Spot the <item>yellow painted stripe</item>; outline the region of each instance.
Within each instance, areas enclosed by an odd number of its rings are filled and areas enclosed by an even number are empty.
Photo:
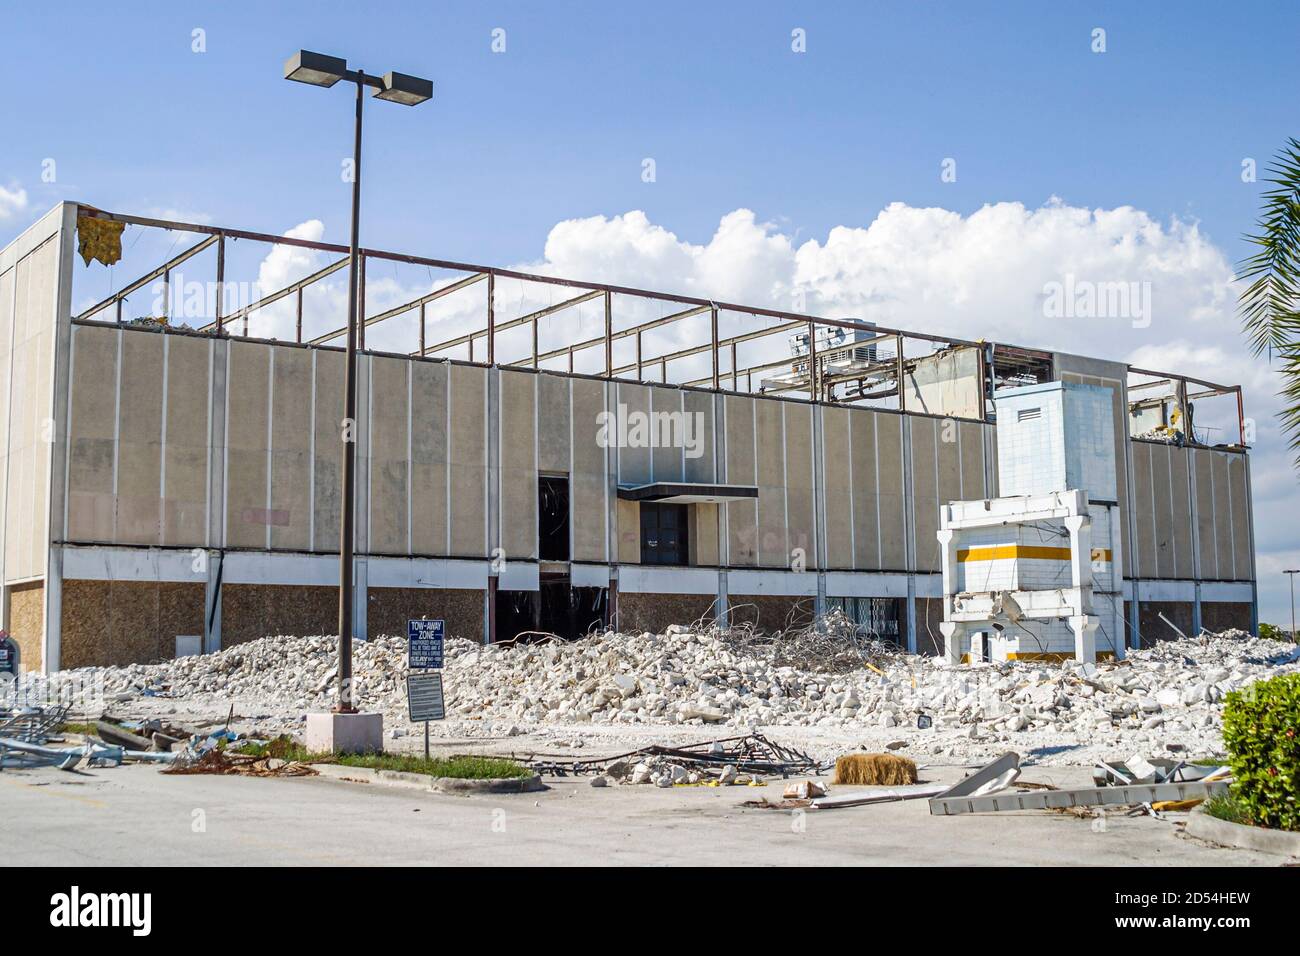
[[[977,547],[958,550],[956,559],[960,563],[1009,559],[1039,559],[1069,561],[1071,552],[1069,547],[1013,545]],[[1109,549],[1092,549],[1091,560],[1110,562],[1113,554]]]

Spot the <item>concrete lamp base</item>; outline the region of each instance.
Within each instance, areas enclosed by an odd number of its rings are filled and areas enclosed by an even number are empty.
[[[304,741],[306,748],[313,753],[349,753],[383,752],[383,718],[381,713],[360,713],[344,714],[329,712],[307,713]]]

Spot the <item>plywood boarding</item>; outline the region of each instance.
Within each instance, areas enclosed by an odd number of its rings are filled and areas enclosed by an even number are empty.
[[[66,580],[64,584],[61,649],[61,664],[64,668],[158,662],[175,657],[176,636],[203,634],[204,586],[198,583]]]
[[[114,538],[117,393],[117,367],[119,343],[124,333],[116,329],[77,326],[72,329],[71,389],[69,406],[68,505],[66,539],[73,542],[111,542]]]
[[[404,555],[410,552],[408,518],[410,479],[409,453],[410,431],[409,399],[410,395],[409,371],[412,364],[409,360],[373,355],[370,359],[370,391],[368,441],[369,465],[369,533],[370,551],[377,554]]]
[[[598,439],[601,412],[605,411],[605,386],[603,382],[576,378],[571,381],[572,465],[570,484],[572,541],[572,559],[576,561],[604,561],[608,559],[608,516],[610,505],[608,497],[606,449]]]
[[[263,344],[231,341],[228,369],[226,491],[226,542],[228,546],[264,549],[268,543],[268,457],[271,348]]]
[[[367,625],[370,637],[391,636],[405,637],[408,620],[426,617],[445,620],[446,636],[478,641],[482,641],[485,600],[485,591],[473,589],[398,588],[370,588]]]
[[[789,550],[792,544],[788,535],[786,470],[788,449],[784,418],[784,402],[770,399],[754,399],[754,419],[758,492],[757,511],[759,554],[759,565],[770,568],[789,568]]]
[[[755,453],[755,400],[745,396],[727,395],[724,399],[724,413],[726,468],[725,481],[731,484],[758,485],[758,471]],[[726,563],[733,567],[755,566],[758,562],[758,504],[753,501],[730,502],[726,506],[726,519],[728,538]]]
[[[20,667],[23,671],[40,670],[43,660],[44,610],[44,586],[42,581],[34,584],[20,585],[10,589],[8,627],[10,634],[19,647]]]
[[[210,374],[213,346],[211,341],[183,335],[169,335],[165,337],[166,387],[163,443],[162,544],[166,546],[199,547],[207,544],[207,505],[209,422],[211,387]]]
[[[853,541],[855,530],[853,515],[854,500],[851,491],[851,457],[850,410],[826,406],[819,409],[822,419],[824,492],[824,505],[826,537],[827,567],[833,569],[850,569],[854,567]]]
[[[617,562],[625,564],[640,564],[639,502],[619,499],[616,504],[617,550]]]
[[[412,364],[411,442],[412,452],[411,528],[412,550],[416,555],[444,555],[448,553],[447,443],[448,427],[447,409],[448,365],[444,363],[417,362]]]
[[[57,273],[57,241],[52,237],[16,263],[13,270],[12,310],[9,397],[5,411],[8,416],[8,442],[4,555],[4,575],[11,582],[44,574],[48,537],[45,522],[49,482],[49,444],[52,434],[47,426],[52,404],[51,368],[54,339],[53,323]]]
[[[501,544],[507,559],[536,559],[538,554],[537,407],[538,374],[508,370],[500,371],[500,486]]]
[[[690,509],[690,546],[692,550],[692,562],[698,566],[712,567],[719,565],[719,506],[715,504],[699,504]]]
[[[811,570],[819,567],[815,512],[812,406],[782,401],[784,419],[786,470],[787,568],[798,553],[807,569]]]
[[[486,450],[486,390],[487,374],[486,369],[452,364],[450,371],[450,434],[451,554],[460,557],[487,557],[485,496],[487,485]]]

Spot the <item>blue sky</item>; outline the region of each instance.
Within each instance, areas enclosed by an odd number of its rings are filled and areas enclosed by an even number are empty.
[[[110,207],[152,206],[202,212],[222,221],[277,230],[312,216],[323,218],[329,238],[346,238],[347,191],[338,174],[338,158],[349,149],[349,106],[345,90],[319,91],[279,80],[282,59],[299,46],[340,54],[371,70],[400,69],[435,79],[436,100],[413,111],[377,102],[369,111],[364,239],[392,247],[437,249],[474,261],[512,261],[536,254],[539,238],[560,219],[639,208],[693,242],[707,238],[722,213],[743,205],[795,235],[821,235],[838,222],[867,222],[891,200],[968,212],[998,199],[1037,204],[1054,195],[1085,206],[1138,205],[1156,217],[1191,216],[1236,259],[1237,237],[1253,220],[1257,190],[1239,182],[1242,157],[1266,158],[1300,125],[1300,60],[1300,8],[1293,4],[1178,4],[1159,14],[1135,4],[699,4],[222,3],[7,4],[0,44],[0,76],[27,95],[6,97],[0,153],[0,175],[24,183],[36,208],[76,190],[78,197]],[[59,187],[40,187],[40,162],[59,159]],[[937,169],[945,156],[959,160],[958,182],[941,184]],[[790,30],[807,30],[807,54],[792,54]],[[491,53],[491,29],[506,29],[507,52]],[[656,159],[657,183],[641,182],[641,160]],[[193,28],[206,30],[207,53],[190,52]],[[1091,30],[1106,29],[1106,53],[1091,53]]]
[[[781,301],[764,270],[787,269],[792,282],[832,260],[833,230],[847,228],[865,249],[894,249],[871,281],[880,285],[924,255],[934,268],[908,280],[922,288],[947,267],[953,230],[964,230],[963,280],[933,313],[924,287],[896,323],[977,336],[982,324],[1004,319],[1005,339],[1123,358],[1170,356],[1165,366],[1248,387],[1248,412],[1259,416],[1255,487],[1263,614],[1281,621],[1286,601],[1279,568],[1299,565],[1294,472],[1270,418],[1276,382],[1240,345],[1228,283],[1256,214],[1262,184],[1242,182],[1243,159],[1264,165],[1289,136],[1300,135],[1300,6],[1292,3],[654,3],[134,3],[127,5],[9,2],[0,33],[0,129],[0,244],[56,201],[72,197],[107,208],[280,232],[318,218],[324,238],[346,242],[349,194],[339,168],[351,145],[350,93],[283,82],[281,64],[298,47],[346,56],[354,67],[415,73],[435,80],[435,100],[416,109],[367,103],[363,243],[464,261],[508,264],[540,261],[578,277],[609,278]],[[1101,269],[1108,250],[1134,242],[1156,250],[1146,263],[1168,308],[1150,328],[1117,331],[1047,326],[1035,309],[991,297],[987,262],[969,260],[971,246],[987,254],[1031,242],[1048,244],[1075,211],[1084,220],[1043,274]],[[990,205],[1018,222],[1014,228],[990,227],[978,213]],[[878,219],[895,202],[909,225],[887,231]],[[1096,211],[1129,208],[1119,227],[1101,222]],[[722,262],[724,269],[683,271],[678,260]],[[956,182],[941,182],[941,162],[956,160]],[[57,181],[41,182],[46,159],[57,161]],[[791,50],[794,29],[806,32],[806,53]],[[505,30],[505,53],[491,51],[496,28]],[[644,159],[655,160],[655,182],[641,179]],[[204,30],[205,53],[192,52],[194,29]],[[1096,28],[1105,30],[1105,53],[1092,51]],[[1049,200],[1065,208],[1060,217],[1042,212]],[[1026,292],[1042,291],[1035,271]]]

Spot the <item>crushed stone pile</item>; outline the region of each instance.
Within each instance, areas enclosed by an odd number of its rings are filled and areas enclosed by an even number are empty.
[[[939,659],[898,653],[872,656],[871,665],[830,672],[785,663],[777,644],[674,626],[663,634],[606,633],[571,642],[488,646],[448,639],[444,675],[449,718],[434,731],[442,735],[507,736],[556,728],[619,728],[640,725],[723,728],[814,728],[843,739],[872,741],[903,740],[949,756],[976,757],[1002,749],[1074,749],[1075,763],[1098,753],[1204,755],[1219,753],[1222,704],[1225,694],[1276,674],[1300,670],[1300,648],[1233,630],[1210,637],[1171,641],[1130,653],[1125,661],[1084,665],[1074,662],[1018,662],[949,667]],[[223,715],[230,704],[291,729],[307,711],[328,709],[333,700],[335,640],[330,637],[278,637],[241,644],[210,655],[180,658],[160,664],[81,669],[52,676],[96,688],[115,707],[146,696],[204,706]],[[395,737],[414,729],[405,719],[405,639],[382,638],[355,644],[354,670],[360,706],[382,711]],[[916,728],[921,716],[930,717],[931,729]]]

